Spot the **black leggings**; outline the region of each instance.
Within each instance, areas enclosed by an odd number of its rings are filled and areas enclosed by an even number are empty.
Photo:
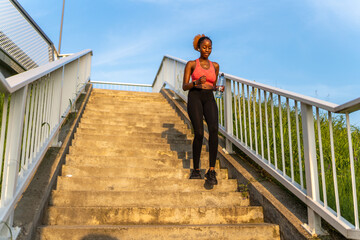
[[[217,157],[218,139],[218,109],[213,95],[213,91],[204,89],[192,88],[189,92],[188,97],[187,110],[194,130],[193,151],[193,161],[194,169],[199,169],[199,164],[204,133],[203,117],[204,115],[208,126],[209,136],[209,155],[210,167],[215,167],[216,157]]]

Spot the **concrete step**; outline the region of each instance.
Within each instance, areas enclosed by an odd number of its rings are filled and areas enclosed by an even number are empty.
[[[207,189],[210,192],[234,192],[238,191],[237,180],[233,179],[218,179],[218,184],[210,188],[203,179],[174,179],[166,177],[160,178],[156,176],[147,179],[143,178],[138,178],[135,174],[133,178],[119,177],[76,177],[78,176],[66,177],[68,176],[58,177],[57,190],[82,191],[136,191],[134,192],[143,191],[156,191],[179,192],[190,192],[199,191]]]
[[[99,134],[99,133],[107,135],[111,135],[109,134],[112,133],[112,135],[120,135],[124,136],[128,135],[135,136],[147,136],[151,134],[156,133],[161,134],[159,135],[165,137],[168,135],[175,135],[173,134],[179,135],[184,134],[191,135],[192,133],[190,129],[169,129],[153,127],[152,128],[130,127],[126,128],[125,126],[113,127],[104,129],[96,126],[92,124],[84,124],[80,123],[78,128],[77,129],[77,130],[84,129],[89,129],[88,132],[91,132]]]
[[[263,223],[263,211],[261,207],[223,207],[215,208],[211,207],[167,208],[132,207],[127,208],[117,207],[112,208],[108,207],[50,207],[44,216],[43,224],[54,225],[127,225],[140,223],[143,224],[167,224],[183,224],[187,225],[191,224],[229,224],[252,223]]]
[[[177,143],[179,144],[156,143],[134,142],[126,142],[118,143],[120,142],[102,141],[96,140],[96,138],[92,139],[85,139],[77,138],[72,141],[72,146],[87,149],[87,148],[96,149],[102,150],[111,148],[111,151],[115,150],[139,148],[143,150],[149,149],[152,151],[156,150],[167,151],[188,152],[192,152],[192,144],[185,144]],[[202,152],[206,153],[206,146],[203,145]]]
[[[174,112],[169,112],[156,114],[149,112],[150,113],[142,112],[116,112],[97,109],[86,109],[83,114],[84,117],[105,117],[113,119],[121,119],[135,121],[140,121],[145,118],[154,120],[155,122],[162,121],[166,122],[176,120],[181,120],[181,118]]]
[[[101,165],[95,165],[91,166],[82,164],[76,165],[73,164],[69,165],[67,164],[62,166],[62,176],[87,177],[115,177],[132,178],[132,177],[149,179],[152,178],[154,179],[159,178],[182,179],[189,179],[191,171],[190,169],[185,169],[181,167],[175,168],[165,167],[161,167],[153,166],[153,168],[126,167],[121,164],[120,165],[117,161],[117,165],[112,166],[107,165],[102,167]],[[218,179],[228,179],[228,170],[216,168],[217,176]],[[207,169],[202,169],[202,175],[203,177]]]
[[[126,124],[140,126],[146,127],[144,126],[160,126],[166,128],[175,128],[178,126],[187,126],[182,120],[178,119],[176,119],[169,121],[164,122],[162,119],[158,119],[158,121],[155,121],[152,119],[143,118],[141,121],[126,121],[126,119],[118,118],[105,118],[102,116],[94,116],[90,117],[88,116],[84,116],[81,118],[81,122],[86,123],[98,123],[109,124],[124,125]]]
[[[160,101],[167,102],[165,98],[163,96],[159,95],[153,95],[155,94],[150,95],[142,94],[144,95],[138,94],[140,95],[122,94],[101,94],[93,93],[95,94],[91,94],[91,99],[102,99],[100,100],[107,99],[118,99],[122,101],[124,101],[128,99],[130,99],[139,103],[140,104],[141,104],[152,101],[154,102],[156,101]]]
[[[218,207],[232,207],[249,206],[249,198],[244,198],[240,192],[209,192],[206,188],[202,191],[188,192],[149,191],[98,191],[77,191],[55,190],[52,193],[50,201],[50,206],[82,207],[140,207],[138,206],[147,207],[203,207],[207,206]]]
[[[135,168],[147,168],[160,169],[164,168],[167,169],[171,168],[180,169],[193,169],[193,161],[191,158],[183,159],[177,159],[171,158],[164,156],[158,158],[153,156],[141,157],[122,157],[114,156],[116,157],[102,156],[95,156],[80,154],[69,154],[66,158],[66,166],[84,166],[93,167],[97,166],[110,167],[123,167],[123,166]],[[201,169],[209,169],[209,160],[204,157],[200,161],[200,165]],[[217,160],[215,169],[220,169],[219,162]]]
[[[87,105],[86,107],[86,111],[97,111],[109,113],[120,114],[131,114],[138,113],[143,115],[152,114],[157,115],[161,115],[161,116],[165,115],[173,116],[176,112],[172,109],[162,108],[154,109],[151,105],[147,108],[140,108],[129,106],[124,107],[124,106],[120,108],[115,105],[112,107],[108,105],[109,106],[93,105]]]
[[[138,133],[134,133],[133,131],[119,131],[115,129],[113,130],[105,130],[93,128],[77,128],[76,133],[76,135],[81,134],[100,135],[108,137],[108,136],[117,137],[130,137],[128,138],[134,137],[136,138],[141,137],[146,138],[150,138],[154,139],[155,142],[157,138],[169,139],[193,139],[194,135],[189,131],[184,131],[182,132],[175,130],[159,132],[147,132],[142,134]]]
[[[174,159],[188,160],[192,159],[192,152],[188,151],[178,151],[150,149],[145,149],[140,147],[138,148],[135,147],[131,149],[127,149],[126,147],[122,148],[121,147],[114,149],[103,148],[99,148],[88,146],[80,146],[82,147],[74,146],[70,146],[69,151],[69,155],[86,156],[95,156],[106,157],[104,156],[123,158],[127,159],[129,157],[136,157],[145,158],[150,157],[155,158],[170,157]],[[208,154],[203,151],[203,157],[206,158]]]
[[[115,97],[121,97],[125,98],[125,97],[144,98],[161,99],[165,100],[163,96],[159,93],[139,92],[124,91],[108,90],[102,90],[102,92],[100,91],[93,91],[91,94],[91,98],[101,97],[102,99],[106,98]]]
[[[98,240],[103,239],[112,240],[119,239],[123,240],[127,239],[138,240],[147,240],[151,239],[162,240],[176,239],[183,240],[231,240],[252,240],[256,239],[261,240],[280,240],[279,228],[277,225],[265,223],[258,223],[256,224],[231,224],[201,225],[154,225],[127,225],[93,226],[46,226],[38,228],[38,240],[58,240],[62,239],[83,240],[87,239]]]
[[[151,101],[152,100],[156,101],[156,100],[160,101],[169,102],[161,95],[153,95],[155,94],[150,95],[142,94],[144,95],[138,94],[140,95],[122,94],[104,94],[92,93],[90,97],[91,100],[101,100],[99,101],[113,100],[118,99],[122,101],[129,99],[134,100],[143,100],[141,101],[134,101],[136,102],[140,105],[142,105]]]
[[[126,102],[119,100],[121,101],[114,101],[113,99],[103,100],[99,100],[94,101],[90,98],[86,106],[86,107],[103,108],[117,110],[124,110],[137,109],[143,111],[157,111],[161,110],[166,111],[170,111],[174,112],[174,109],[168,103],[164,102],[159,102],[155,103],[149,102],[140,104],[137,102],[129,102],[131,101]]]
[[[179,136],[172,135],[171,134],[169,138],[165,138],[157,137],[157,138],[149,136],[118,136],[114,135],[90,134],[85,134],[77,132],[73,141],[80,139],[83,140],[91,140],[95,139],[99,141],[103,141],[114,142],[120,144],[124,142],[133,142],[134,144],[141,143],[145,143],[178,144],[185,144],[192,145],[192,140],[188,138],[186,138],[186,135],[177,135]]]
[[[108,109],[101,107],[99,107],[95,108],[90,106],[85,109],[84,113],[89,113],[93,114],[100,113],[104,113],[112,115],[131,115],[152,116],[150,115],[159,116],[168,116],[172,117],[174,116],[178,116],[176,112],[173,110],[165,111],[158,113],[154,112],[151,108],[151,104],[148,108],[150,109],[148,110],[143,110],[134,108],[128,109],[128,111],[118,109],[116,110]]]
[[[92,121],[88,122],[85,122],[81,121],[79,125],[79,127],[84,128],[93,128],[107,130],[111,130],[115,129],[118,131],[123,131],[127,130],[131,131],[148,132],[159,132],[172,131],[177,132],[175,131],[183,132],[187,130],[187,131],[191,132],[191,131],[186,125],[182,124],[178,124],[176,125],[172,124],[163,126],[164,125],[148,124],[138,124],[135,122],[122,122],[122,124],[118,124],[115,122],[111,122],[111,120],[108,120],[109,123],[97,123]]]

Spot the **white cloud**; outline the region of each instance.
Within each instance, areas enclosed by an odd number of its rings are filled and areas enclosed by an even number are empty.
[[[351,26],[358,27],[360,26],[360,1],[354,0],[308,0],[309,5],[315,8],[317,20],[324,22],[322,23],[333,22],[338,22],[339,20]]]

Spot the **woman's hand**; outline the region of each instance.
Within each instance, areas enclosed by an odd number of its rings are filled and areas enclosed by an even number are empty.
[[[221,92],[224,92],[225,88],[225,86],[220,86],[220,89],[219,86],[215,86],[215,91],[219,91],[218,90]]]
[[[206,76],[204,75],[202,76],[197,80],[196,81],[196,85],[205,84],[206,82]]]

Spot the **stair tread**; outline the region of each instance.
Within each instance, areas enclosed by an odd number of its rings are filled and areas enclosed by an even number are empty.
[[[222,239],[232,239],[251,240],[255,239],[270,240],[280,240],[279,228],[276,224],[262,223],[246,223],[242,224],[222,224],[172,225],[122,225],[80,226],[41,226],[37,229],[43,234],[46,235],[46,240],[57,239],[61,238],[51,238],[50,233],[58,233],[62,238],[60,239],[68,239],[79,240],[86,236],[90,236],[94,239],[145,239],[155,239],[159,240],[176,239],[188,240],[197,239],[215,240]]]

